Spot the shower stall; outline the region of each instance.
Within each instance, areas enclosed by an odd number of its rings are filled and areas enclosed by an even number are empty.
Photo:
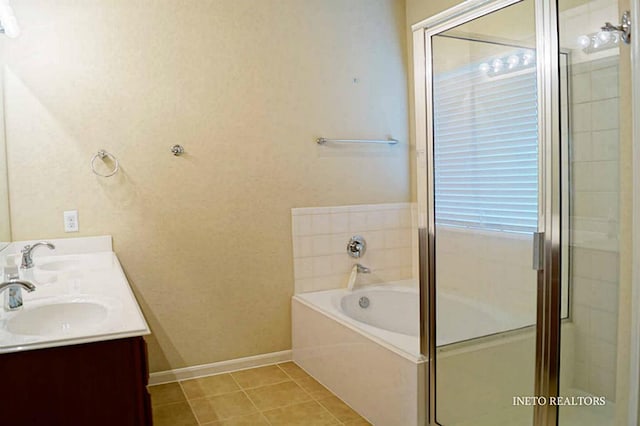
[[[633,367],[637,344],[632,325],[635,292],[632,254],[633,178],[632,150],[630,27],[637,4],[628,12],[615,1],[470,0],[413,26],[413,32],[418,202],[420,311],[420,351],[427,361],[424,398],[426,425],[576,425],[637,425],[637,373]],[[465,312],[464,321],[449,312],[445,300],[474,300],[474,312]]]

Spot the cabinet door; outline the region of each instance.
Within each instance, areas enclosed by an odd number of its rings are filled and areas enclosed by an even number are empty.
[[[148,394],[146,388],[148,374],[144,339],[140,337],[0,355],[0,375],[3,379],[3,385],[0,389],[0,410],[4,424],[15,426],[57,425],[130,426],[151,425],[151,414]]]

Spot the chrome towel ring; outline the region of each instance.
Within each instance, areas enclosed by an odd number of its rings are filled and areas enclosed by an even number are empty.
[[[102,177],[110,177],[114,175],[118,172],[119,168],[119,163],[116,157],[110,153],[104,150],[99,150],[92,158],[90,163],[92,171],[95,175]],[[112,171],[106,174],[103,174],[97,171],[95,167],[95,162],[98,158],[103,159],[108,158],[114,163],[114,167]]]

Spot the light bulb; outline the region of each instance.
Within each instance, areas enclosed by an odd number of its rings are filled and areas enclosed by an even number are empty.
[[[610,41],[611,37],[611,33],[608,31],[601,31],[598,33],[598,37],[602,42],[606,43]]]
[[[578,37],[577,41],[581,48],[582,47],[584,49],[589,47],[591,44],[591,38],[585,35],[581,35],[583,36]]]
[[[523,56],[523,65],[525,65],[526,66],[532,64],[535,59],[535,54],[534,56],[533,52],[526,52]]]
[[[20,35],[20,30],[12,8],[9,4],[8,0],[0,1],[0,23],[4,29],[6,35],[11,38],[15,38]]]
[[[487,73],[490,69],[490,65],[487,63],[483,63],[479,65],[479,70],[483,73]]]
[[[2,20],[1,22],[5,32],[5,35],[11,38],[17,38],[20,34],[20,29],[14,16],[10,17]]]
[[[492,63],[492,64],[494,71],[494,72],[498,72],[503,68],[504,64],[502,60],[500,59],[495,59]]]
[[[508,57],[507,61],[509,65],[510,70],[511,69],[515,67],[519,64],[520,60],[518,56],[516,55],[512,55]]]

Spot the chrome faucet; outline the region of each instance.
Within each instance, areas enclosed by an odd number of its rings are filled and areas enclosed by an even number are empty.
[[[354,264],[349,278],[347,284],[347,289],[349,292],[352,291],[355,285],[358,273],[368,274],[372,271],[368,268],[358,263],[359,264]]]
[[[357,270],[358,273],[362,273],[367,274],[371,272],[370,268],[364,266],[360,264],[356,264]]]
[[[22,295],[21,291],[23,288],[29,292],[33,292],[36,288],[34,284],[28,281],[16,279],[13,279],[6,282],[0,283],[0,293],[6,290],[9,292],[5,294],[5,304],[4,306],[5,310],[10,311],[19,309],[23,304]]]
[[[34,249],[41,246],[45,246],[52,250],[56,248],[52,243],[48,242],[39,242],[32,245],[27,245],[21,250],[22,256],[21,269],[29,269],[34,266],[32,257],[32,253]]]

